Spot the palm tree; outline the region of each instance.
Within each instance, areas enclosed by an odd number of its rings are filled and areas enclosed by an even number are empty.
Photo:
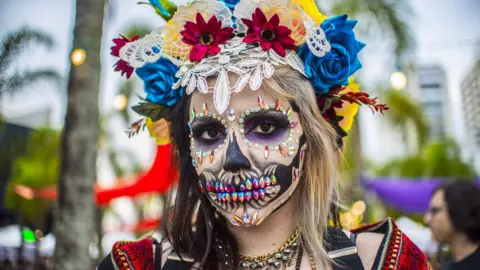
[[[104,20],[105,0],[83,0],[76,2],[76,18],[74,30],[73,48],[80,48],[85,51],[87,58],[83,64],[76,66],[72,64],[69,75],[67,109],[61,147],[61,162],[58,186],[59,195],[57,200],[54,225],[57,242],[56,243],[54,259],[56,269],[93,269],[89,252],[89,248],[94,236],[94,203],[93,190],[96,177],[96,170],[97,150],[99,134],[99,107],[98,100],[101,69],[100,55],[103,26]]]
[[[417,151],[423,148],[427,142],[429,129],[428,122],[424,114],[422,107],[403,91],[400,91],[392,89],[388,89],[382,93],[382,100],[387,103],[390,109],[385,115],[390,124],[395,128],[399,129],[403,136],[404,141],[408,146],[408,127],[412,125],[415,131],[416,141],[417,141],[416,146]]]
[[[320,1],[316,0],[317,4],[323,10],[328,10],[335,14],[346,14],[350,17],[357,19],[362,19],[362,25],[365,27],[360,26],[360,29],[367,31],[368,26],[368,35],[375,30],[383,34],[383,36],[390,38],[394,43],[394,52],[397,59],[397,63],[405,65],[407,56],[412,52],[415,42],[411,30],[409,21],[411,21],[413,16],[413,11],[407,1],[402,1],[396,0],[392,1],[384,0],[340,0]]]
[[[19,90],[23,89],[27,86],[42,80],[49,80],[59,82],[61,78],[57,72],[51,69],[42,69],[12,72],[11,64],[17,59],[28,44],[35,44],[35,46],[42,46],[50,49],[54,46],[54,41],[48,34],[27,28],[23,28],[19,30],[9,33],[2,42],[0,52],[0,100],[3,95],[8,93],[13,94],[18,93]]]

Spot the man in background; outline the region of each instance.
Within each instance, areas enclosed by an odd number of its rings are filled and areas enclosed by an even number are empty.
[[[424,221],[430,228],[434,238],[441,244],[448,244],[451,252],[451,260],[441,267],[443,269],[452,270],[475,269],[480,269],[480,188],[476,186],[473,182],[456,182],[440,186],[434,191],[430,202],[429,209],[425,215]]]

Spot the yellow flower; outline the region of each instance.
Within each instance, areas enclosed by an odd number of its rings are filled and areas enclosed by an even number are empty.
[[[165,145],[171,143],[169,123],[164,119],[160,119],[159,121],[153,122],[148,116],[146,119],[146,125],[149,131],[150,135],[150,137],[157,139],[156,140],[157,145]]]
[[[335,108],[336,114],[340,116],[343,116],[345,118],[343,120],[339,122],[340,127],[345,131],[348,131],[351,127],[353,123],[354,118],[358,111],[359,105],[354,103],[351,104],[347,102],[344,102],[342,108],[339,109]],[[345,87],[346,88],[339,93],[342,94],[349,92],[359,92],[360,90],[360,85],[356,83],[354,77],[350,77],[349,80],[349,85]]]
[[[321,13],[316,5],[314,0],[291,0],[290,3],[291,6],[295,4],[299,5],[316,23],[320,25],[327,17]]]

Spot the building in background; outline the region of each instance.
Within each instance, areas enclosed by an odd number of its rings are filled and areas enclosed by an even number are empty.
[[[463,120],[465,127],[465,140],[463,149],[467,158],[475,164],[475,168],[480,172],[480,60],[478,60],[474,67],[467,75],[461,84],[461,89],[463,113]]]
[[[449,110],[447,94],[448,95],[445,71],[440,67],[436,65],[431,65],[427,66],[419,66],[417,71],[418,89],[418,97],[428,122],[430,128],[429,139],[433,139],[445,137],[449,136]]]

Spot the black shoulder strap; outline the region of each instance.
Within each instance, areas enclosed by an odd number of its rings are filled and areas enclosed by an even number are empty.
[[[330,258],[334,260],[335,264],[333,266],[333,270],[364,270],[362,262],[359,256],[358,257],[357,249],[355,244],[356,240],[356,235],[351,234],[351,238],[348,238],[341,228],[328,228],[327,233],[325,239],[328,253]]]
[[[110,253],[105,257],[103,258],[99,265],[98,265],[96,269],[99,270],[115,270],[115,267],[113,263],[111,258],[111,254]]]

